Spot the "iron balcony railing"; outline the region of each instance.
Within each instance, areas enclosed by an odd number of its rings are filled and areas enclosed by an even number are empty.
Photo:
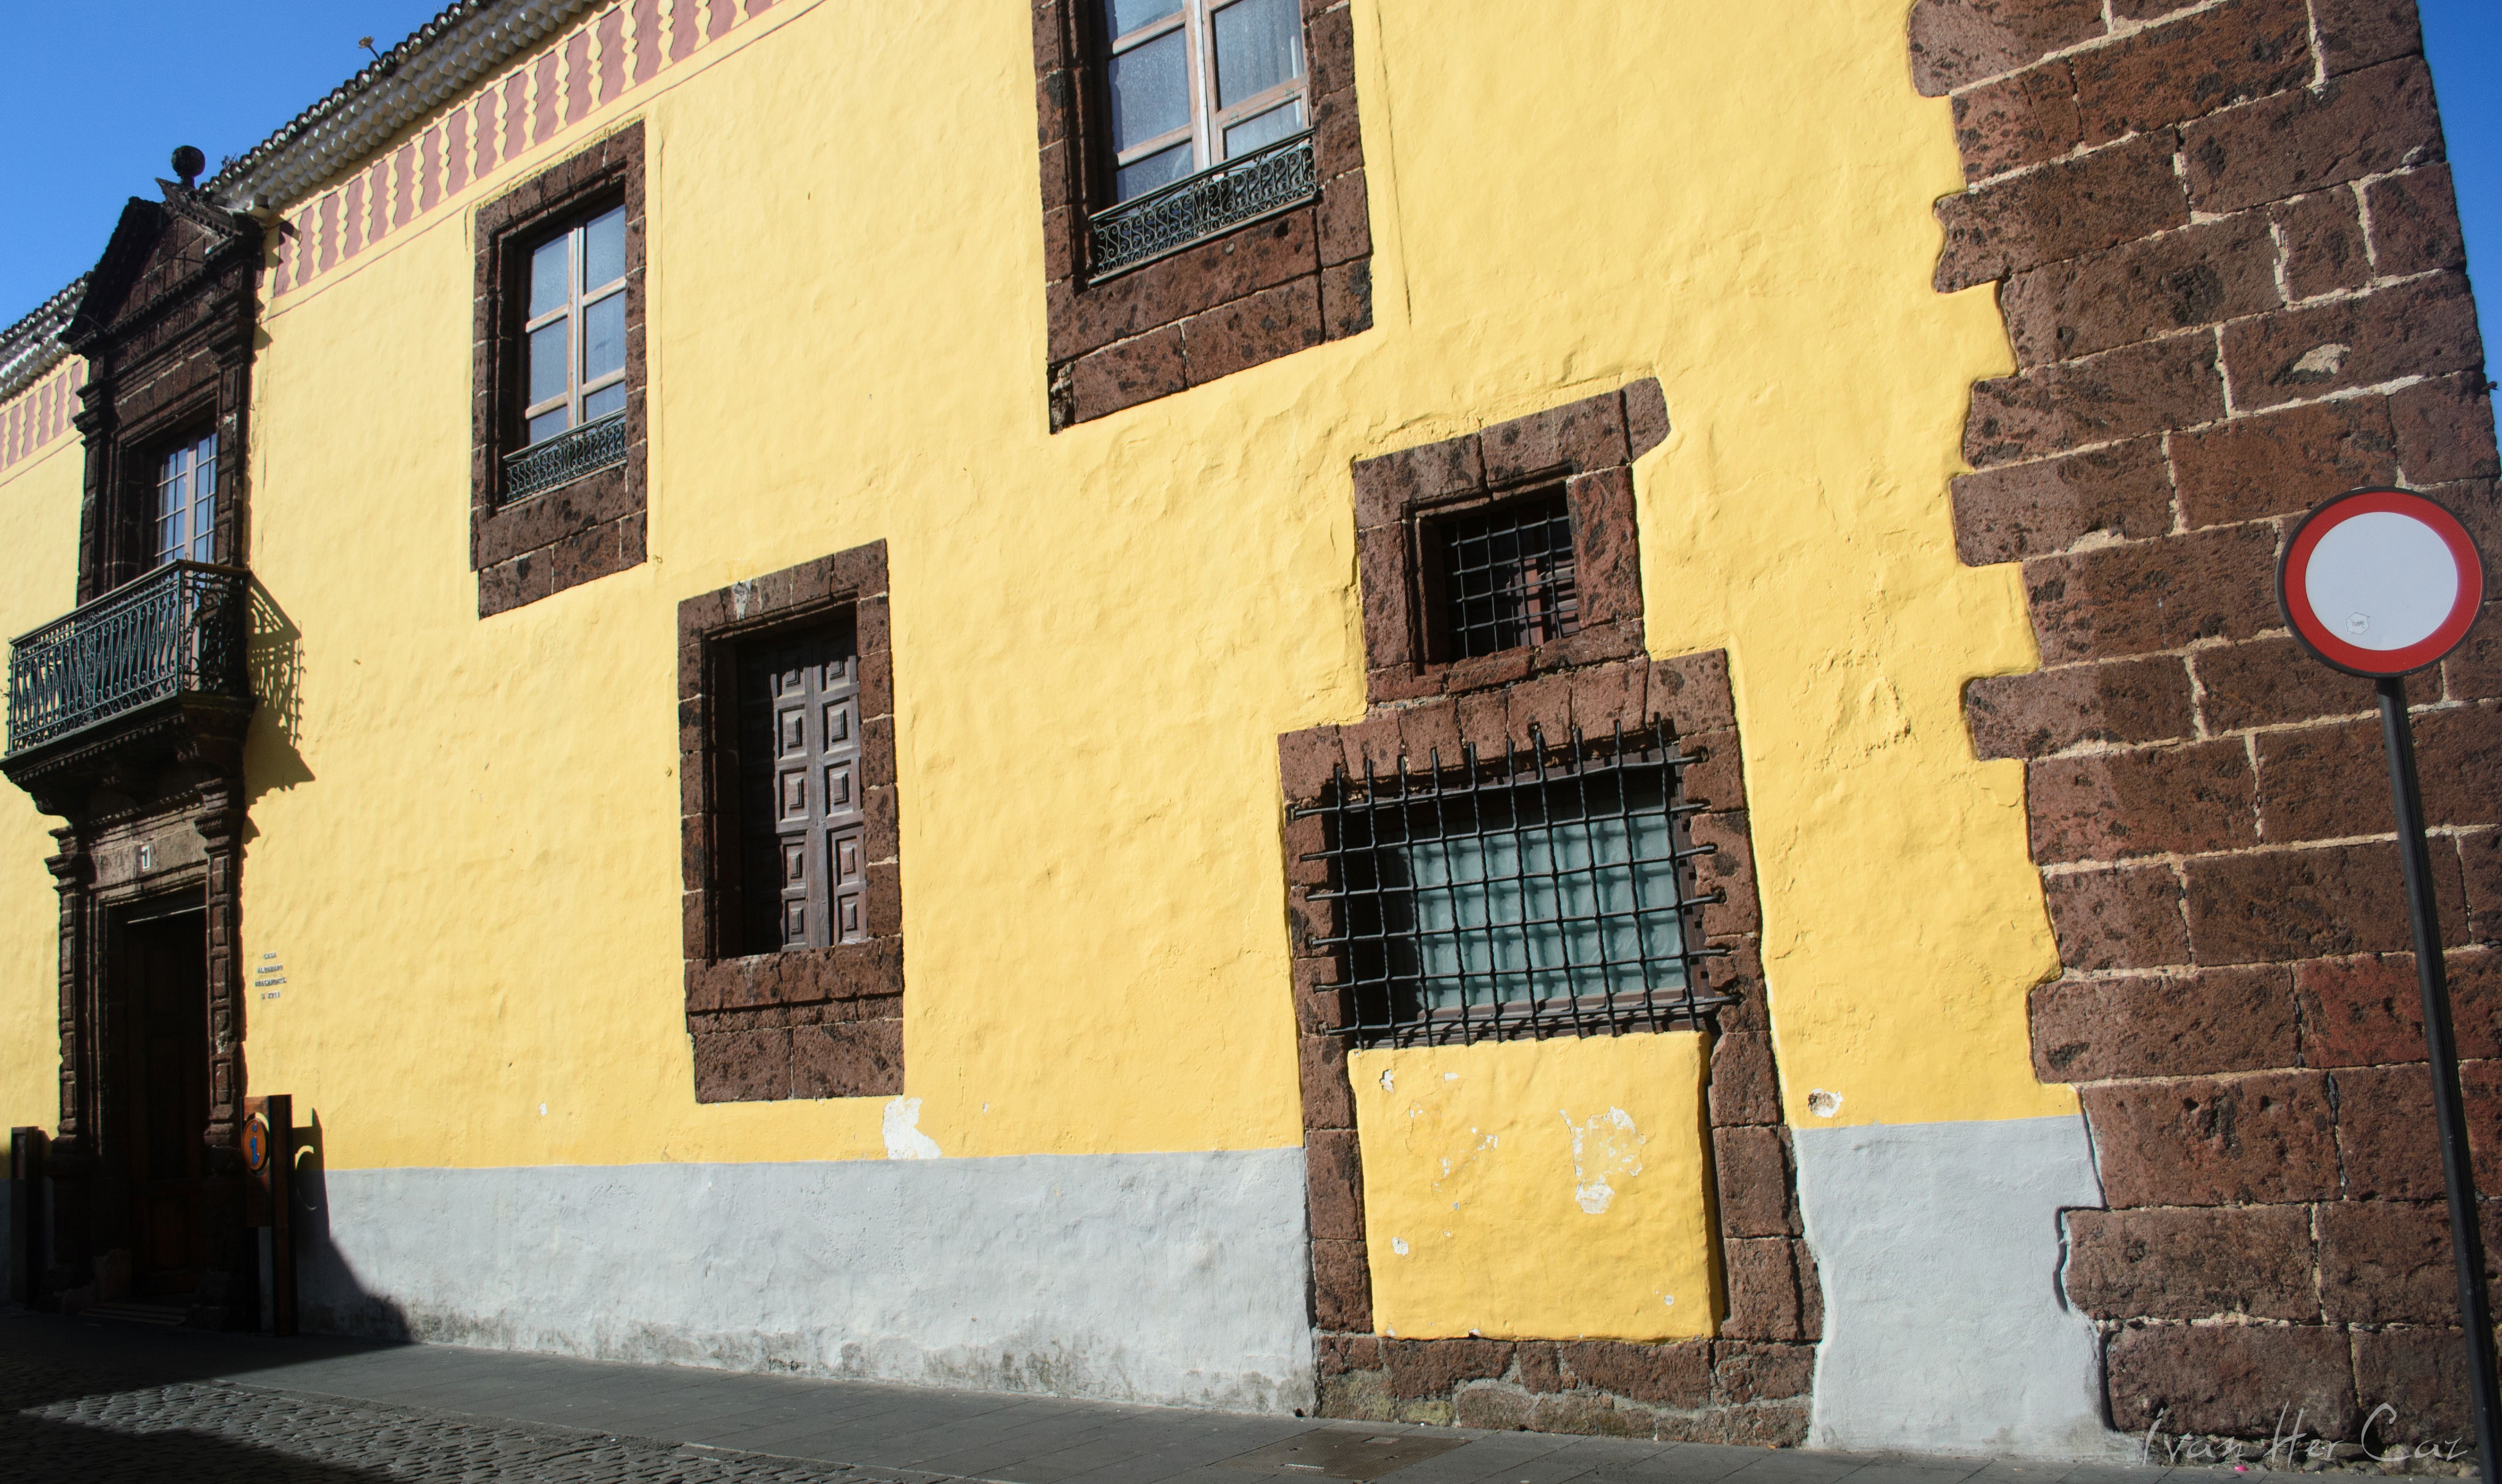
[[[247,573],[240,569],[178,560],[12,641],[7,750],[12,756],[157,701],[185,694],[217,695],[249,701],[251,692],[246,665],[248,627]]]
[[[627,449],[626,414],[621,411],[592,421],[504,457],[504,501],[524,499],[624,461]]]
[[[1312,133],[1308,130],[1090,217],[1092,276],[1099,279],[1141,265],[1215,234],[1304,203],[1317,194]]]

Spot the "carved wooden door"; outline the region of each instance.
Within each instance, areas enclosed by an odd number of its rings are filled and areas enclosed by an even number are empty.
[[[858,660],[850,624],[769,637],[747,650],[740,678],[743,868],[749,952],[801,949],[862,940],[864,884]]]
[[[186,1294],[197,1289],[205,1263],[207,1202],[204,1132],[209,1120],[206,969],[202,919],[194,913],[127,928],[120,961],[126,1033],[122,1060],[127,1164],[131,1195],[132,1287],[141,1294]]]

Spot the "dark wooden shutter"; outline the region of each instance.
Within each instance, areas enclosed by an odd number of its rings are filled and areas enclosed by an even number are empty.
[[[823,947],[864,938],[862,837],[858,660],[853,626],[846,622],[760,639],[746,650],[741,667],[741,826],[747,950],[757,952]]]

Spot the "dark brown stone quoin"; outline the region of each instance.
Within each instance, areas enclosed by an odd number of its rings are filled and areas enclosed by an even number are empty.
[[[2044,668],[1972,683],[1966,710],[1979,755],[2026,761],[2032,842],[2064,968],[2031,999],[2037,1073],[2080,1086],[2111,1209],[2073,1215],[2067,1293],[2103,1326],[2113,1424],[2264,1438],[2288,1405],[2316,1434],[2348,1436],[2376,1404],[2398,1408],[2397,1436],[2433,1436],[2462,1410],[2440,1327],[2457,1323],[2434,1221],[2439,1179],[2419,1108],[2428,1093],[2397,861],[2369,685],[2309,661],[2286,636],[2273,597],[2273,567],[2290,523],[2317,501],[2357,484],[2394,482],[2433,492],[2483,536],[2500,530],[2492,422],[2449,174],[2412,0],[1917,0],[1909,28],[1915,84],[1950,100],[1968,188],[1939,203],[1941,290],[1997,285],[2017,371],[1975,386],[1952,504],[1966,562],[2020,561]],[[2434,873],[2469,1057],[2494,1057],[2494,907],[2502,905],[2502,631],[2489,613],[2458,657],[2411,682],[2434,839]],[[2496,1081],[2472,1060],[2471,1090]]]

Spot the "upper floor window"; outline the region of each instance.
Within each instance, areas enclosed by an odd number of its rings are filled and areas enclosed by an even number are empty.
[[[1300,0],[1101,0],[1110,42],[1107,74],[1115,168],[1114,201],[1126,201],[1285,139],[1307,126],[1307,85]]]
[[[626,209],[622,204],[574,223],[536,245],[530,255],[526,336],[525,445],[535,445],[582,424],[626,411]]]
[[[158,462],[154,532],[152,569],[178,560],[208,562],[215,560],[218,437],[214,432],[166,452]]]
[[[632,122],[480,207],[476,219],[472,418],[471,564],[479,575],[479,610],[482,618],[548,597],[556,591],[634,566],[647,558],[644,125]]]

